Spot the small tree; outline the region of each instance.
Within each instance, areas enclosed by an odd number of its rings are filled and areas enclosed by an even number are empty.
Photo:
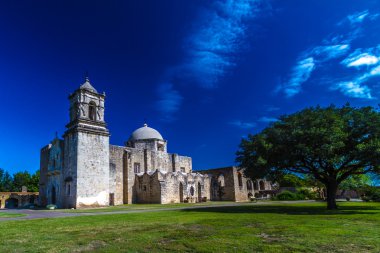
[[[355,108],[347,105],[341,108],[330,106],[326,108],[316,107],[308,108],[294,114],[280,117],[279,121],[273,123],[259,134],[251,135],[241,141],[240,148],[237,153],[237,161],[241,167],[246,168],[245,172],[247,176],[252,178],[267,177],[295,173],[309,175],[326,186],[328,209],[336,209],[336,192],[340,183],[352,175],[366,174],[370,172],[379,172],[380,158],[380,113],[371,107]]]

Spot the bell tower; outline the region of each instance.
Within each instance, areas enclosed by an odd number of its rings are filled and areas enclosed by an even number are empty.
[[[71,190],[66,192],[65,199],[66,207],[105,206],[109,205],[109,133],[104,118],[105,94],[100,94],[91,84],[87,76],[85,82],[73,93],[69,96],[70,106],[70,121],[66,126],[67,129],[64,135],[65,157],[64,162],[64,185]]]

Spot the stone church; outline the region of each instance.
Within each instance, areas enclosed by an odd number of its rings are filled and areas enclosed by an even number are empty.
[[[41,149],[40,160],[40,188],[39,197],[40,205],[54,204],[61,208],[77,208],[116,205],[136,203],[175,203],[186,202],[191,203],[214,200],[247,201],[252,196],[269,196],[271,188],[271,183],[265,180],[253,181],[244,177],[242,169],[232,167],[209,170],[197,171],[192,171],[192,158],[167,152],[167,142],[158,131],[145,124],[133,132],[123,146],[110,145],[109,140],[110,135],[104,118],[105,106],[105,93],[98,93],[86,77],[85,82],[69,96],[70,106],[70,121],[66,126],[66,130],[62,139],[57,136],[46,146]]]

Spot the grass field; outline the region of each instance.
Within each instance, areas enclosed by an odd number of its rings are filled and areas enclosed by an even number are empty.
[[[172,251],[191,252],[380,252],[380,203],[341,203],[339,211],[326,211],[324,203],[305,203],[307,204],[246,205],[234,207],[220,207],[186,210],[173,210],[139,213],[87,216],[64,218],[16,221],[5,221],[0,223],[0,252],[164,252]]]
[[[21,217],[26,215],[13,213],[9,213],[1,212],[0,210],[0,218],[5,218],[20,217]]]
[[[220,201],[214,201],[212,202],[206,202],[190,204],[188,203],[166,204],[129,204],[108,207],[96,208],[73,209],[56,209],[55,211],[61,212],[62,211],[70,213],[88,213],[109,212],[114,212],[134,210],[146,210],[165,209],[169,209],[187,207],[191,207],[214,206],[230,204],[236,204],[236,202]],[[239,203],[242,205],[246,204],[250,205],[249,201],[244,203]],[[269,202],[271,201],[266,201]]]

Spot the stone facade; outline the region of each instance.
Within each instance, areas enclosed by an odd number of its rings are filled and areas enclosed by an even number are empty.
[[[39,204],[39,193],[37,192],[28,192],[25,186],[23,186],[21,192],[0,192],[0,209],[7,208],[21,208],[34,206]]]
[[[235,167],[193,172],[192,167],[192,158],[167,152],[167,142],[158,131],[145,125],[134,131],[123,146],[109,145],[109,132],[104,119],[105,105],[105,94],[99,94],[86,78],[86,82],[69,97],[70,105],[70,122],[66,125],[67,129],[62,140],[56,136],[49,144],[41,149],[40,172],[40,205],[54,204],[61,208],[76,208],[115,205],[138,203],[172,203],[189,202],[193,203],[211,200],[248,201],[250,195],[256,194],[253,182],[244,178],[241,170]],[[270,187],[270,183],[264,181],[266,189]]]
[[[198,171],[200,173],[208,176],[210,180],[209,189],[210,201],[234,201],[238,202],[249,201],[252,196],[259,198],[266,198],[270,197],[272,189],[271,182],[264,179],[261,179],[253,181],[249,179],[244,176],[244,171],[242,168],[234,167],[226,167],[222,168]]]

